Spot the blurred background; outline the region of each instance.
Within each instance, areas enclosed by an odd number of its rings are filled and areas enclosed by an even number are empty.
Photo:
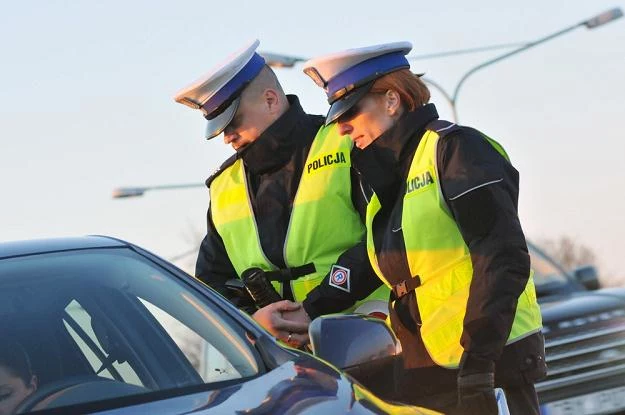
[[[442,118],[453,119],[454,113],[445,95],[452,96],[459,82],[473,68],[516,48],[568,28],[622,4],[605,1],[528,1],[511,5],[493,0],[421,2],[388,1],[368,4],[360,1],[275,2],[141,1],[74,2],[51,0],[45,2],[25,1],[5,4],[0,19],[1,76],[3,97],[0,101],[0,181],[2,192],[0,207],[0,240],[95,234],[115,236],[145,247],[192,272],[198,244],[204,234],[209,192],[201,184],[232,152],[219,137],[207,142],[203,137],[204,121],[199,112],[173,102],[173,95],[251,39],[259,38],[261,51],[306,57],[372,44],[407,40],[413,42],[412,68],[438,85],[431,92]],[[625,285],[622,252],[625,221],[622,183],[625,178],[625,133],[619,123],[625,116],[625,18],[594,28],[578,26],[525,51],[478,70],[468,77],[456,94],[455,107],[459,123],[478,128],[504,145],[521,174],[520,215],[527,237],[561,260],[568,267],[589,263],[598,266],[602,285]],[[298,94],[305,109],[312,114],[328,111],[324,95],[301,71],[301,62],[292,67],[275,69],[287,92]],[[190,188],[150,191],[141,197],[112,199],[112,191],[120,187],[181,185],[192,184]]]

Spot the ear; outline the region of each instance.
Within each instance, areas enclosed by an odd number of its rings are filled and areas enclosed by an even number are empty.
[[[263,103],[270,113],[277,113],[280,107],[280,102],[278,93],[273,89],[266,89],[263,94]]]
[[[396,90],[388,89],[385,94],[385,101],[387,114],[390,116],[395,116],[399,113],[401,106],[401,99],[399,95]]]

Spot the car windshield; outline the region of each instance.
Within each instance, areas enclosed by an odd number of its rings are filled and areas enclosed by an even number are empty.
[[[92,249],[26,256],[0,261],[0,330],[4,344],[19,345],[28,361],[28,372],[37,377],[37,387],[22,401],[20,410],[28,410],[110,399],[118,397],[205,385],[207,390],[258,375],[261,361],[241,325],[188,284],[165,269],[127,248],[109,249]],[[0,357],[0,372],[14,373],[10,359]],[[45,399],[62,390],[63,399]]]
[[[531,265],[534,272],[534,278],[536,289],[538,294],[558,289],[556,288],[571,284],[571,282],[565,271],[552,259],[536,247],[528,243],[528,247],[531,259]]]

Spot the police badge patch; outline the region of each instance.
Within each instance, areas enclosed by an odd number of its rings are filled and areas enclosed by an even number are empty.
[[[345,291],[349,293],[350,291],[350,269],[337,265],[333,265],[331,269],[329,285],[341,290]]]

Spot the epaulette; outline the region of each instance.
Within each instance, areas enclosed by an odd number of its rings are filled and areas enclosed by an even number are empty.
[[[238,158],[238,154],[235,153],[225,161],[221,164],[221,166],[212,173],[208,177],[205,182],[206,186],[210,188],[210,186],[213,180],[234,163]]]
[[[461,128],[459,125],[448,121],[442,120],[437,119],[427,124],[426,130],[434,131],[438,134],[439,138],[443,138],[453,132],[460,130]]]

